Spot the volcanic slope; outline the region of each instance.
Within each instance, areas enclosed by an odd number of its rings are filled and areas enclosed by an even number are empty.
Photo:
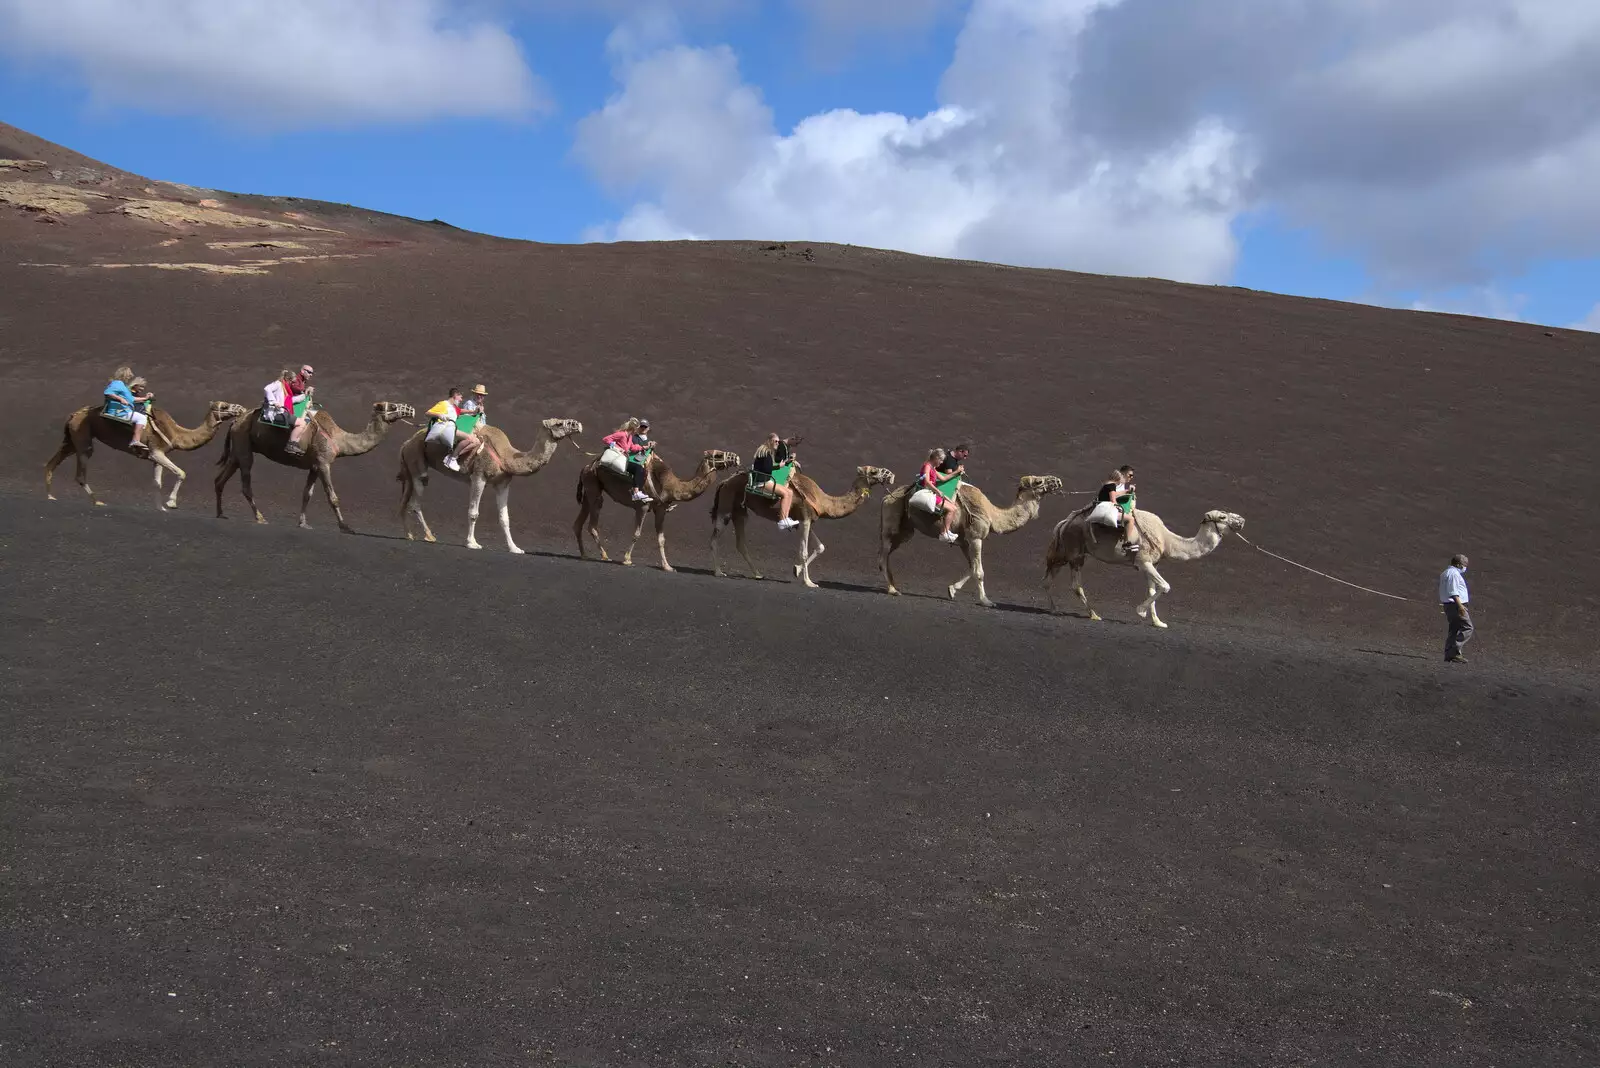
[[[971,439],[973,481],[1006,504],[1021,474],[1059,474],[1073,491],[1090,490],[1118,462],[1138,467],[1141,504],[1187,534],[1212,507],[1244,514],[1252,542],[1354,582],[1415,600],[1386,600],[1291,568],[1231,539],[1207,560],[1168,566],[1164,617],[1178,627],[1207,620],[1435,656],[1443,623],[1433,602],[1435,577],[1453,551],[1472,554],[1479,659],[1594,663],[1600,569],[1581,540],[1600,523],[1596,403],[1600,398],[1600,337],[1579,332],[1178,284],[928,259],[858,248],[766,242],[558,246],[502,240],[345,206],[191,189],[132,176],[0,126],[0,157],[41,161],[0,170],[0,370],[29,403],[0,429],[8,457],[0,486],[42,494],[39,467],[59,443],[63,416],[96,396],[114,365],[135,365],[181,422],[194,423],[212,398],[254,404],[279,367],[314,362],[321,398],[344,426],[361,424],[378,398],[428,406],[451,384],[487,383],[495,422],[524,444],[544,416],[581,418],[587,448],[629,414],[650,414],[666,458],[683,471],[708,447],[750,453],[768,428],[806,435],[802,459],[824,488],[842,491],[861,462],[912,474],[928,446]],[[564,448],[545,471],[514,486],[512,517],[523,545],[570,553],[578,451]],[[1051,498],[1034,524],[991,542],[985,557],[992,597],[1037,606],[1043,548],[1052,524],[1085,497]],[[362,530],[398,533],[397,434],[373,453],[334,468],[346,512]],[[875,583],[877,503],[827,528],[818,578]],[[896,555],[906,590],[936,595],[963,569],[957,552],[921,539]],[[147,468],[102,448],[90,468],[102,493],[154,506]],[[674,563],[706,567],[709,499],[674,511],[667,531]],[[1086,580],[1108,618],[1129,619],[1143,589],[1134,575],[1091,565]],[[271,520],[292,521],[301,475],[258,464],[258,495]],[[435,479],[426,507],[441,537],[462,539],[466,491]],[[215,445],[180,459],[191,475],[181,507],[208,512]],[[751,539],[771,574],[783,570],[793,540],[761,524]],[[627,524],[613,505],[601,517],[613,547]],[[244,515],[237,481],[226,489],[234,516]],[[70,464],[61,509],[73,509]],[[329,522],[319,494],[312,520]]]
[[[169,1064],[907,1065],[1044,1064],[1594,1064],[1595,893],[1598,729],[1594,684],[1508,669],[1493,674],[1208,626],[1162,632],[958,606],[487,553],[115,507],[93,511],[0,495],[0,770],[5,786],[0,1051],[7,1066]],[[933,652],[955,661],[929,680]]]

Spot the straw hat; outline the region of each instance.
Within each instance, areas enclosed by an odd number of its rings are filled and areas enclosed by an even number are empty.
[[[479,396],[487,396],[487,391],[484,385],[480,383],[475,385],[471,392],[473,394]]]

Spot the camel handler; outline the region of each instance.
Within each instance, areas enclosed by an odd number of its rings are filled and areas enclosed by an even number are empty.
[[[456,443],[450,458],[455,461],[451,468],[459,471],[461,462],[470,459],[482,446],[482,439],[477,436],[477,428],[487,425],[486,410],[485,406],[487,391],[482,383],[475,385],[471,393],[459,407],[455,433]]]
[[[130,387],[136,379],[130,367],[124,366],[116,370],[112,379],[103,391],[105,414],[111,418],[127,422],[132,425],[131,450],[138,454],[148,453],[151,449],[142,440],[142,434],[149,418]]]
[[[776,431],[770,433],[766,441],[756,449],[751,467],[750,484],[753,488],[773,495],[779,500],[779,516],[777,525],[780,530],[788,530],[800,525],[790,514],[794,498],[794,491],[787,483],[794,469],[788,466],[794,462],[792,449],[800,443],[801,437],[781,438]]]
[[[1468,566],[1468,556],[1456,553],[1451,559],[1450,564],[1441,574],[1439,581],[1439,599],[1448,623],[1445,647],[1445,662],[1450,663],[1465,663],[1466,659],[1460,649],[1474,636],[1474,627],[1468,607],[1470,598],[1465,576]]]
[[[1087,522],[1117,528],[1121,534],[1122,550],[1129,555],[1136,555],[1141,548],[1134,518],[1136,503],[1136,486],[1133,480],[1134,468],[1124,465],[1114,471],[1098,492],[1095,506],[1089,513]]]

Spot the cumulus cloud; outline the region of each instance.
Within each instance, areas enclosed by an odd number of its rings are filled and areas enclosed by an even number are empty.
[[[783,134],[755,88],[743,82],[732,51],[678,46],[618,59],[619,93],[579,126],[576,153],[611,190],[641,196],[622,218],[592,236],[623,239],[772,236],[801,237],[897,248],[926,254],[1165,276],[1200,281],[1226,278],[1237,250],[1229,226],[1252,167],[1234,132],[1218,122],[1197,123],[1186,136],[1142,154],[1098,154],[1064,132],[1060,120],[1071,104],[1068,82],[1085,15],[1095,4],[979,0],[966,24],[937,109],[921,116],[837,110],[809,117]]]
[[[325,126],[466,116],[519,117],[547,106],[514,38],[501,25],[466,18],[442,0],[0,0],[0,48],[22,57],[76,63],[99,103],[222,116],[264,126]]]
[[[1600,247],[1600,201],[1590,191],[1600,167],[1600,5],[1583,0],[1307,0],[1271,4],[1253,0],[972,0],[934,111],[918,116],[829,111],[780,130],[729,52],[672,46],[617,62],[618,94],[579,129],[579,158],[635,199],[601,236],[803,237],[877,244],[921,252],[1197,280],[1226,281],[1235,258],[1234,225],[1242,213],[1265,208],[1366,264],[1380,293],[1483,291],[1536,257],[1593,255]],[[823,18],[853,6],[829,0],[798,0]],[[895,17],[925,18],[934,1],[906,0]],[[624,126],[653,132],[642,147],[620,133]],[[692,88],[675,92],[670,67]]]

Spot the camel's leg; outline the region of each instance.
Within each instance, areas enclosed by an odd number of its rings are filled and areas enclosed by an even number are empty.
[[[241,480],[241,491],[254,514],[255,520],[258,524],[265,524],[267,520],[254,501],[252,484],[253,452],[248,448],[240,449],[236,448],[233,453]]]
[[[656,535],[662,569],[667,572],[673,572],[665,551],[665,537],[664,530],[666,514],[671,507],[664,507],[652,510],[654,516]]]
[[[622,560],[623,566],[632,566],[632,559],[635,546],[642,532],[646,516],[646,509],[641,505],[634,505],[635,524],[630,542]]]
[[[160,503],[162,510],[176,510],[179,491],[186,477],[186,473],[162,451],[157,450],[152,452],[151,457],[155,473],[154,478],[159,497],[162,486],[162,470],[172,471],[175,479],[170,494],[165,501]]]
[[[513,539],[509,516],[509,492],[511,483],[509,479],[495,486],[497,512],[508,552],[515,555],[522,555],[525,551],[516,545]]]
[[[310,529],[307,517],[307,512],[312,495],[319,476],[318,468],[314,466],[308,472],[302,495],[302,500],[299,512],[298,524],[301,529]]]
[[[891,560],[891,555],[907,541],[904,524],[900,529],[882,540],[880,546],[880,563],[886,584],[886,592],[891,595],[900,595],[892,573]]]
[[[586,560],[588,559],[584,529],[590,518],[591,508],[588,495],[580,484],[579,500],[580,510],[573,524],[573,531],[581,559]]]
[[[473,474],[470,481],[469,494],[467,543],[468,549],[481,549],[482,547],[477,541],[475,534],[476,523],[479,515],[481,498],[486,482],[485,478],[478,474]]]
[[[56,500],[52,490],[54,471],[69,454],[75,454],[76,450],[70,440],[66,439],[64,434],[64,441],[50,460],[46,463],[44,471],[45,477],[45,484],[48,500]],[[79,459],[78,464],[81,472],[83,460]],[[79,482],[84,481],[80,475]]]
[[[589,532],[595,543],[601,560],[609,562],[610,558],[608,553],[603,544],[603,538],[599,524],[599,515],[604,503],[604,490],[602,486],[597,492],[592,508],[589,514]]]
[[[814,520],[808,517],[802,520],[802,529],[800,555],[800,562],[795,568],[797,576],[801,578],[804,585],[809,588],[818,588],[818,584],[813,581],[809,572],[810,564],[826,550],[819,537],[815,539],[814,550],[807,550],[814,536]]]
[[[1148,617],[1154,627],[1167,628],[1167,624],[1160,620],[1155,607],[1155,602],[1160,595],[1170,591],[1170,585],[1157,571],[1152,562],[1141,559],[1138,564],[1139,569],[1146,575],[1148,586],[1148,595],[1146,600],[1139,605],[1136,611],[1140,618]]]
[[[407,476],[411,489],[411,493],[406,512],[406,531],[408,540],[414,540],[411,528],[411,521],[414,516],[422,532],[424,541],[430,543],[436,542],[436,538],[432,533],[427,523],[421,507],[421,501],[425,484],[419,477],[408,471]]]
[[[714,575],[718,577],[725,577],[725,572],[721,563],[719,550],[721,537],[723,532],[723,524],[714,504],[712,519],[712,529],[710,539],[710,552],[712,559]]]
[[[973,558],[972,576],[975,580],[979,605],[988,608],[995,607],[995,602],[987,597],[985,582],[985,571],[983,563],[983,540],[973,542]]]
[[[734,513],[733,520],[737,548],[746,563],[752,578],[759,580],[764,578],[749,554],[746,539],[746,532],[747,514],[741,510]]]
[[[1069,573],[1072,589],[1089,613],[1089,619],[1096,621],[1103,619],[1093,607],[1090,602],[1082,582],[1082,575],[1085,559],[1080,559],[1068,561]]]

